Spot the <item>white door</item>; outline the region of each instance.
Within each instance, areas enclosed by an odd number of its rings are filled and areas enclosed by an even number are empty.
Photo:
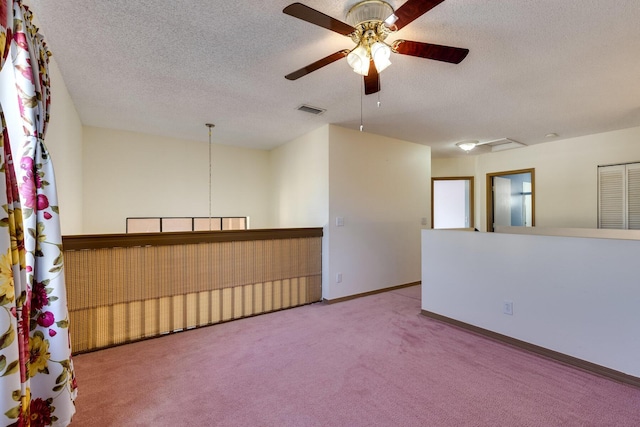
[[[495,176],[493,179],[493,221],[494,227],[499,226],[511,226],[511,180],[506,178]]]
[[[530,182],[523,182],[523,192],[524,196],[523,200],[524,226],[528,227],[532,227],[532,186]]]
[[[466,228],[470,227],[469,209],[469,181],[464,178],[459,180],[435,180],[433,183],[433,226],[436,229],[451,228]]]

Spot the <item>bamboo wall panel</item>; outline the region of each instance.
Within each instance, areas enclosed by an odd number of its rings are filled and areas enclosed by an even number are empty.
[[[252,240],[106,248],[65,250],[65,274],[70,315],[73,352],[79,353],[174,332],[321,301],[321,237]]]

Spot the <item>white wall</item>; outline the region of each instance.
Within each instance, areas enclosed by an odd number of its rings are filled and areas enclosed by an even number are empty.
[[[172,139],[143,134],[90,127],[84,127],[84,233],[125,233],[125,217],[144,216],[209,216],[209,188],[208,143]],[[269,152],[262,150],[256,150],[212,144],[212,216],[250,216],[251,228],[269,228]]]
[[[80,234],[82,229],[82,128],[79,118],[53,56],[50,61],[50,74],[52,91],[51,100],[50,120],[45,137],[45,143],[50,153],[54,168],[60,216],[61,231],[63,235],[74,234]],[[13,69],[9,66],[11,60],[9,56],[7,65],[0,74],[0,103],[2,104],[13,153],[18,153],[21,144],[23,134],[17,99]]]
[[[328,156],[329,126],[324,126],[275,149],[270,152],[272,222],[275,227],[323,227],[327,224],[328,218],[329,186],[329,169]]]
[[[420,280],[420,241],[421,219],[426,217],[426,223],[430,224],[429,202],[430,198],[430,147],[334,126],[329,127],[329,190],[328,263],[327,286],[323,288],[324,298],[331,299],[413,282]],[[335,217],[344,217],[344,227],[336,226]],[[336,273],[342,273],[342,283],[336,283]]]
[[[428,204],[430,197],[430,147],[331,126],[325,126],[271,151],[273,223],[280,227],[324,226],[323,253],[323,297],[329,300],[420,280],[420,240],[421,219],[425,218],[430,223]],[[335,220],[337,216],[344,217],[344,227],[336,227]],[[337,273],[342,273],[342,282],[338,284],[335,279]]]
[[[271,184],[271,192],[272,222],[275,227],[285,228],[296,227],[323,227],[324,231],[322,246],[322,289],[326,289],[328,285],[329,236],[327,232],[327,227],[329,211],[329,125],[321,127],[275,149],[270,152]]]
[[[637,285],[637,255],[640,251],[640,241],[549,236],[524,235],[437,230],[424,230],[422,241],[422,309],[638,377],[640,377],[640,342],[637,338],[637,326],[640,321],[640,289]],[[503,301],[513,301],[513,316],[503,314]]]
[[[609,164],[640,161],[640,127],[627,129],[545,143],[522,148],[472,156],[475,164],[473,169],[468,155],[458,159],[434,159],[433,164],[434,176],[453,176],[475,174],[476,188],[476,227],[486,231],[486,174],[490,173],[530,168],[535,168],[535,225],[547,227],[597,228],[597,166]]]

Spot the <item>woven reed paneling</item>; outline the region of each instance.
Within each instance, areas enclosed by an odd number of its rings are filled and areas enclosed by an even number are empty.
[[[72,336],[73,352],[78,353],[160,335],[310,303],[321,301],[321,237],[272,240],[218,242],[178,245],[65,250],[65,269]]]

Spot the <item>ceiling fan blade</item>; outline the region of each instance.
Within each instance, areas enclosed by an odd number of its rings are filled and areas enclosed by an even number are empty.
[[[393,43],[393,51],[397,53],[430,59],[457,64],[461,62],[467,55],[469,53],[468,49],[419,42],[404,40],[398,40]]]
[[[355,28],[347,24],[329,16],[300,3],[294,3],[282,9],[284,13],[297,18],[341,34],[347,36],[354,32]]]
[[[295,80],[334,62],[345,57],[349,52],[349,50],[341,50],[317,61],[302,68],[285,76],[286,79],[291,80]]]
[[[394,14],[396,17],[395,26],[397,30],[402,28],[427,12],[445,0],[407,0],[404,4],[397,9]]]
[[[376,68],[373,60],[370,60],[370,66],[369,70],[368,75],[364,76],[365,95],[376,93],[380,91],[380,86],[379,75]]]

